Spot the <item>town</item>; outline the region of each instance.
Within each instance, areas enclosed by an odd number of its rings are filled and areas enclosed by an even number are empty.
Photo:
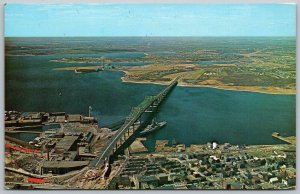
[[[295,144],[259,145],[233,145],[229,143],[219,144],[215,142],[204,144],[193,144],[187,147],[183,144],[179,144],[175,142],[170,143],[166,140],[156,140],[155,152],[149,152],[142,142],[147,138],[136,138],[129,146],[125,148],[123,154],[118,154],[108,167],[105,163],[98,166],[92,165],[97,156],[117,132],[110,129],[98,127],[98,124],[94,117],[88,116],[67,114],[63,112],[45,113],[46,112],[23,113],[15,111],[5,111],[5,184],[8,189],[66,189],[70,188],[101,189],[294,189],[296,182],[296,159]],[[32,134],[38,135],[31,141],[26,141],[15,135],[20,133],[25,134]],[[273,134],[275,138],[280,134]]]

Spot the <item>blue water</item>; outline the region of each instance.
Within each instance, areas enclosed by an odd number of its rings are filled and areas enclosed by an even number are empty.
[[[35,138],[41,135],[37,133],[20,132],[16,133],[10,133],[7,135],[27,142],[31,141]],[[56,124],[51,124],[43,125],[42,127],[38,127],[30,128],[30,131],[38,131],[38,132],[50,130],[52,129],[53,130],[58,129],[60,128],[60,124],[58,124],[54,123]],[[21,128],[20,131],[22,130]]]
[[[276,131],[284,135],[295,135],[296,128],[295,115],[295,95],[275,95],[250,92],[242,92],[208,88],[184,87],[176,87],[161,106],[157,119],[167,121],[166,127],[148,136],[147,146],[153,149],[155,141],[162,139],[174,140],[185,145],[206,143],[212,140],[234,144],[272,144],[283,143],[271,137],[272,132]],[[6,56],[5,61],[5,109],[29,112],[38,111],[63,111],[73,114],[88,114],[88,107],[93,106],[92,115],[97,118],[101,126],[123,119],[130,111],[132,107],[137,105],[148,95],[155,95],[166,86],[146,84],[122,83],[120,77],[124,74],[120,72],[104,71],[85,74],[76,74],[72,71],[56,71],[52,68],[71,66],[81,66],[85,64],[52,62],[49,60],[67,57],[102,56],[94,54],[51,54],[36,56]],[[106,53],[115,57],[143,57],[143,52]],[[140,65],[144,63],[129,63],[125,65]],[[61,91],[62,95],[58,95]]]
[[[26,133],[20,132],[22,133],[12,133],[7,135],[9,136],[17,139],[21,139],[20,140],[28,142],[33,140],[35,138],[39,136],[39,134],[30,133]]]
[[[147,54],[156,55],[176,55],[176,52],[168,51],[158,51],[156,52],[147,52]]]
[[[207,66],[215,64],[232,64],[237,62],[235,61],[198,61],[197,63],[204,66]]]
[[[189,144],[205,143],[214,140],[223,143],[228,142],[232,144],[275,144],[281,142],[271,137],[272,132],[276,131],[284,136],[295,135],[295,102],[295,95],[276,95],[248,92],[243,92],[231,91],[209,88],[177,87],[163,105],[158,115],[158,120],[165,120],[168,122],[166,127],[148,136],[149,139],[167,139],[171,142],[174,137],[177,142],[183,142]],[[154,147],[154,142],[148,142],[149,146]]]

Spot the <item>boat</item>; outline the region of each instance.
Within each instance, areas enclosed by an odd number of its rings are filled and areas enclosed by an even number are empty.
[[[145,128],[144,130],[140,132],[140,135],[146,135],[156,130],[163,128],[163,127],[168,123],[164,121],[160,122],[157,122],[153,120],[152,119],[152,123]]]

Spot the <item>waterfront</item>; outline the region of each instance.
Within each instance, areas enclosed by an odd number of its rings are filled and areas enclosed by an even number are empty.
[[[8,4],[4,5],[5,79],[5,102],[4,121],[5,125],[4,188],[13,190],[54,189],[150,190],[286,190],[296,189],[296,35],[296,6],[291,4],[97,4]]]
[[[285,136],[295,135],[295,95],[275,95],[252,92],[230,91],[210,88],[183,87],[179,86],[168,96],[168,100],[161,106],[157,119],[168,121],[167,127],[150,135],[147,144],[153,151],[155,140],[160,139],[176,140],[178,142],[187,144],[204,143],[214,140],[221,142],[230,142],[234,144],[274,144],[282,142],[271,137],[272,132],[276,131]],[[98,119],[100,126],[123,119],[130,111],[132,106],[136,106],[145,96],[157,94],[164,86],[152,84],[143,84],[125,83],[121,81],[122,72],[114,72],[106,71],[84,74],[74,74],[74,72],[52,70],[59,67],[90,65],[83,63],[67,63],[50,61],[56,59],[70,57],[97,57],[102,56],[101,52],[99,55],[93,54],[56,54],[29,56],[6,56],[6,79],[5,96],[6,110],[31,111],[44,111],[48,112],[61,111],[73,113],[87,114],[89,105],[93,107],[92,114]],[[117,51],[103,55],[114,57],[140,57],[139,53],[122,52]],[[133,66],[139,64],[132,61]],[[125,65],[131,65],[128,61]]]

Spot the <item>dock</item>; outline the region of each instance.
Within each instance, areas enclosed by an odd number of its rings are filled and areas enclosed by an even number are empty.
[[[167,140],[156,140],[155,149],[156,152],[164,151],[164,150],[167,145],[169,141]]]
[[[145,138],[137,138],[129,147],[129,151],[131,154],[142,153],[148,152],[148,149],[143,145],[142,141],[144,141],[147,139]]]
[[[294,136],[285,137],[279,136],[281,135],[277,132],[273,132],[272,135],[272,137],[276,138],[290,144],[295,145],[296,145],[296,137]]]

